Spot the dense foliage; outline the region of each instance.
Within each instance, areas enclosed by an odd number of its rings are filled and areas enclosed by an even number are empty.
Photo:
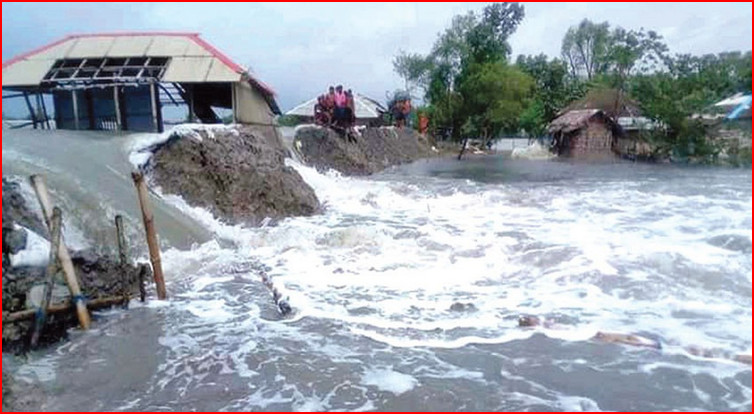
[[[586,19],[569,29],[562,40],[561,57],[550,59],[546,55],[528,56],[521,55],[512,63],[509,38],[524,19],[524,7],[517,3],[496,3],[486,7],[479,13],[472,12],[454,17],[449,27],[439,35],[429,53],[425,55],[401,51],[393,61],[395,70],[404,80],[409,93],[423,95],[432,129],[437,136],[456,139],[472,137],[492,139],[502,134],[524,131],[530,136],[544,136],[548,123],[573,102],[604,91],[616,101],[611,107],[620,108],[626,102],[639,107],[642,115],[662,126],[645,134],[645,139],[653,144],[660,156],[673,155],[683,157],[716,154],[718,150],[706,137],[706,127],[693,115],[708,111],[713,103],[739,92],[751,92],[751,52],[727,52],[702,56],[672,55],[660,35],[652,30],[630,30],[611,26],[608,22],[596,23]]]

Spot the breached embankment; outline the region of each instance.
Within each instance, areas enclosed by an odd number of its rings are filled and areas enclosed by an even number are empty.
[[[218,126],[182,125],[160,136],[152,135],[131,150],[130,161],[144,170],[161,193],[178,195],[190,206],[205,209],[224,222],[231,224],[258,225],[288,217],[307,216],[319,213],[322,207],[314,191],[296,170],[285,164],[291,153],[273,128],[253,126]],[[17,179],[3,181],[3,313],[35,308],[31,293],[43,284],[49,246],[49,235],[40,213],[27,191],[21,191],[22,183]],[[391,166],[434,155],[425,139],[411,130],[388,128],[365,128],[355,142],[349,142],[334,131],[316,127],[306,127],[298,129],[295,146],[304,162],[320,169],[333,169],[350,175],[367,175]],[[123,272],[116,258],[85,250],[72,252],[73,261],[85,296],[92,298],[122,294]],[[28,321],[3,325],[4,351],[20,351],[26,348],[32,324]],[[65,337],[67,329],[77,324],[74,315],[51,316],[41,343],[51,343]],[[127,289],[134,294],[138,292],[139,266],[129,266],[126,270]],[[66,300],[66,290],[61,280],[57,291],[61,293],[58,301]],[[69,219],[88,212],[70,210],[63,213]],[[57,188],[56,196],[65,198],[65,189]]]
[[[316,168],[321,171],[332,169],[346,175],[360,176],[373,174],[391,166],[403,164],[435,155],[426,138],[411,129],[400,129],[392,127],[370,128],[361,129],[353,141],[331,129],[312,125],[298,127],[294,140],[294,148],[306,164]]]
[[[254,126],[182,126],[163,135],[164,139],[140,150],[142,154],[148,154],[148,160],[139,160],[153,183],[160,187],[162,193],[179,195],[191,206],[204,208],[221,220],[230,224],[258,225],[268,218],[274,221],[288,217],[314,215],[320,210],[320,204],[314,192],[294,169],[284,163],[289,154],[273,128]]]
[[[2,301],[3,315],[27,309],[34,309],[39,306],[45,280],[45,268],[49,251],[48,233],[38,212],[30,207],[29,202],[21,193],[20,183],[3,179],[2,190],[3,205],[2,210],[3,258]],[[138,294],[140,266],[130,264],[122,267],[116,258],[106,255],[99,255],[87,250],[71,252],[72,260],[84,296],[90,299],[123,295],[125,293]],[[27,349],[33,323],[33,319],[10,323],[3,323],[3,352],[19,352]],[[50,314],[40,340],[40,344],[50,344],[66,337],[68,329],[79,324],[72,313]],[[52,304],[60,304],[70,299],[70,293],[60,277],[54,287]]]

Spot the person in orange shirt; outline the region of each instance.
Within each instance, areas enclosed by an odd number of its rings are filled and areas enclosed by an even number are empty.
[[[334,120],[335,96],[335,89],[333,86],[329,86],[328,94],[324,96],[324,107],[328,114],[328,125],[332,123]]]
[[[325,99],[326,101],[325,95],[321,95],[317,98],[317,102],[314,107],[314,119],[316,124],[321,125],[329,125],[331,116],[329,111],[326,106]]]

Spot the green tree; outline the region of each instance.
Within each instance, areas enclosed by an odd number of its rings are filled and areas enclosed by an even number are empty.
[[[573,77],[584,76],[590,81],[595,75],[607,73],[610,37],[609,24],[605,22],[597,24],[585,18],[579,25],[569,28],[563,39],[561,47],[561,54],[564,61],[568,64]]]
[[[459,85],[459,90],[464,100],[463,108],[465,122],[463,128],[468,135],[481,137],[484,143],[499,135],[502,131],[513,132],[517,130],[519,123],[519,119],[527,106],[533,84],[532,79],[520,70],[501,61],[479,64],[474,64],[468,68],[469,75],[465,77]]]
[[[470,62],[482,64],[495,61],[502,57],[507,58],[511,54],[511,48],[507,40],[514,32],[523,19],[524,15],[524,7],[517,3],[494,3],[484,8],[482,16],[479,20],[466,34],[466,41],[470,55]]]
[[[548,122],[545,113],[545,106],[539,98],[536,98],[531,100],[527,106],[520,115],[519,122],[520,127],[529,134],[530,137],[540,137],[545,135],[546,131],[546,127]]]
[[[425,57],[418,54],[412,54],[401,50],[397,56],[393,59],[393,68],[396,73],[403,78],[405,89],[409,94],[413,94],[413,92],[417,87],[421,87],[426,84],[426,78],[429,73],[430,64]]]
[[[628,88],[630,93],[638,99],[644,115],[661,123],[665,127],[654,132],[649,138],[655,143],[661,156],[671,155],[683,159],[689,157],[705,157],[712,160],[720,150],[715,143],[706,138],[706,128],[695,115],[709,111],[711,104],[734,93],[751,91],[751,52],[726,52],[716,55],[693,56],[686,54],[665,58],[666,69],[650,73],[639,74],[630,78]]]
[[[489,118],[482,105],[478,105],[479,99],[468,94],[476,88],[467,87],[462,92],[460,85],[465,82],[469,85],[491,77],[490,73],[480,74],[479,71],[492,72],[496,71],[484,65],[507,61],[511,50],[508,39],[518,26],[524,17],[524,7],[516,3],[497,3],[486,6],[480,14],[472,12],[454,17],[449,28],[439,35],[427,57],[412,55],[401,52],[394,62],[394,68],[403,78],[415,83],[425,91],[425,101],[429,103],[427,110],[430,116],[433,129],[448,131],[455,140],[461,139],[462,126],[466,126],[466,131],[479,130],[475,127],[468,127],[476,122],[486,122]],[[493,129],[490,123],[486,128]]]
[[[527,56],[519,55],[516,62],[516,66],[529,75],[534,80],[534,96],[521,127],[531,135],[536,136],[541,135],[545,125],[555,118],[558,113],[573,100],[580,98],[585,94],[586,84],[579,79],[571,77],[566,63],[558,59],[549,60],[545,54],[534,56]]]

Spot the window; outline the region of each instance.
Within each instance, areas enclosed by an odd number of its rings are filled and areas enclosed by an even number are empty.
[[[44,83],[53,84],[121,82],[137,82],[152,79],[161,79],[170,60],[168,57],[130,57],[126,58],[97,58],[75,59],[58,59],[44,77]]]

